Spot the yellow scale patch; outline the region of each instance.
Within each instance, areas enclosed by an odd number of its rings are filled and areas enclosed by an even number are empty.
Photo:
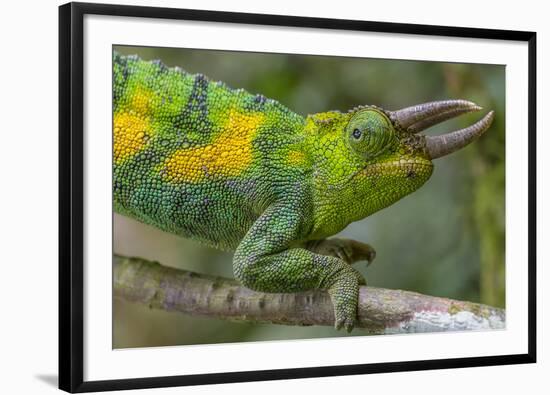
[[[165,178],[169,181],[178,183],[185,182],[199,183],[206,175],[227,176],[237,176],[247,169],[253,159],[252,142],[260,125],[264,119],[265,115],[260,113],[252,114],[240,113],[232,109],[221,132],[211,144],[203,146],[183,149],[179,149],[166,160],[164,167]]]
[[[134,155],[142,149],[146,142],[146,134],[149,128],[149,120],[142,116],[137,115],[134,113],[124,111],[115,114],[114,121],[114,160],[117,164]]]
[[[114,160],[116,164],[120,163],[131,157],[144,148],[150,133],[149,127],[150,123],[148,116],[153,93],[139,86],[134,93],[130,104],[127,108],[117,112],[114,116],[114,149]]]

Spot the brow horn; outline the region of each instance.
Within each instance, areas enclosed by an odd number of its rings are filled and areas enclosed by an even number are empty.
[[[472,102],[464,100],[444,100],[421,104],[409,107],[396,111],[389,112],[390,118],[395,122],[403,129],[410,133],[418,133],[432,126],[465,113],[481,110],[483,108]],[[473,125],[469,127],[443,135],[435,136],[426,136],[426,149],[431,159],[435,159],[449,154],[462,148],[483,134],[490,126],[494,117],[494,113],[492,110],[482,119]]]

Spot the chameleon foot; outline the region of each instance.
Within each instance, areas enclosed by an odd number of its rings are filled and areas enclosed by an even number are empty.
[[[337,257],[349,264],[361,261],[367,261],[367,266],[370,265],[376,256],[376,252],[373,247],[368,244],[345,238],[333,238],[329,239],[315,240],[310,241],[306,244],[306,248],[311,251],[323,255]]]
[[[330,258],[334,259],[333,272],[325,278],[325,283],[321,284],[321,288],[327,289],[331,299],[334,309],[335,323],[334,325],[337,330],[344,328],[347,332],[351,332],[357,320],[357,311],[359,291],[359,286],[365,283],[364,278],[352,267],[338,259]]]
[[[348,274],[346,277],[341,277],[328,291],[334,307],[335,321],[335,329],[339,330],[343,328],[348,332],[351,332],[357,320],[357,308],[358,302],[359,282],[355,277]]]

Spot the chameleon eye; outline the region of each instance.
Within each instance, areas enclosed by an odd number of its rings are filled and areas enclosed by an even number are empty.
[[[349,137],[349,143],[354,151],[364,157],[369,158],[375,157],[385,150],[391,143],[395,141],[394,131],[390,121],[384,114],[377,110],[368,108],[355,114],[350,121],[346,129]]]

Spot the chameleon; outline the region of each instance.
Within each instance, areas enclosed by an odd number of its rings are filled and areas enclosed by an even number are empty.
[[[330,238],[351,223],[362,219],[392,204],[421,187],[432,176],[433,160],[461,149],[482,135],[490,126],[495,115],[492,110],[472,126],[442,135],[430,136],[420,133],[429,127],[462,114],[483,109],[473,102],[459,99],[435,101],[391,111],[372,105],[360,105],[348,111],[330,111],[304,116],[295,113],[277,101],[214,81],[201,74],[191,74],[178,67],[169,68],[160,61],[145,61],[136,56],[124,56],[114,51],[113,59],[113,205],[116,212],[174,234],[201,242],[212,247],[234,252],[232,263],[235,278],[246,288],[267,293],[289,293],[317,289],[327,291],[333,304],[335,328],[351,331],[356,323],[359,288],[366,280],[352,264],[361,261],[372,262],[376,254],[370,244],[343,238]]]

